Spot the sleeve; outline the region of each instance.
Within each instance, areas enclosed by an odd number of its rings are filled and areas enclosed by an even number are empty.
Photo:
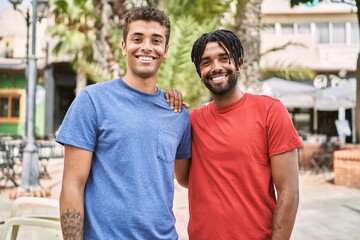
[[[56,138],[57,142],[63,145],[66,144],[85,149],[90,151],[94,151],[96,145],[97,139],[97,129],[96,112],[92,101],[86,89],[81,90],[68,110],[62,123],[58,134]]]
[[[267,130],[267,137],[269,153],[270,157],[278,154],[298,148],[302,147],[302,142],[294,126],[289,113],[285,106],[278,100],[271,105],[269,109],[266,122]]]
[[[176,157],[174,158],[179,159],[187,159],[191,158],[191,131],[189,115],[188,111],[186,109],[187,114],[185,126],[182,138],[179,145],[177,149]]]

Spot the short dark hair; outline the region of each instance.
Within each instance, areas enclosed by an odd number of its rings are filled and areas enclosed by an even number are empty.
[[[210,42],[218,42],[221,47],[225,50],[229,52],[229,58],[232,58],[235,63],[237,71],[240,59],[244,57],[244,52],[243,47],[238,37],[232,32],[228,30],[220,29],[213,32],[205,33],[199,38],[197,39],[193,45],[191,55],[191,59],[195,66],[198,74],[201,78],[201,74],[200,65],[202,56],[207,43]]]
[[[165,36],[166,38],[166,46],[167,46],[169,42],[171,26],[170,25],[170,21],[165,12],[152,7],[144,6],[143,7],[139,7],[131,10],[125,16],[125,20],[123,28],[123,39],[125,43],[129,29],[129,25],[133,22],[138,20],[151,21],[156,21],[162,26],[166,28]]]

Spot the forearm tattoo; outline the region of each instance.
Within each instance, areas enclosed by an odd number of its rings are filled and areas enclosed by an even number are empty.
[[[83,239],[83,218],[80,212],[81,211],[77,211],[74,209],[73,211],[69,211],[69,209],[67,209],[67,211],[61,214],[60,219],[61,217],[61,225],[62,229],[63,237],[64,240],[74,240]]]

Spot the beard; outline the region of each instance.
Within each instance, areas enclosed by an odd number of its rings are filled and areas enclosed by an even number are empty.
[[[217,85],[215,86],[211,85],[211,81],[210,78],[216,74],[207,75],[203,80],[204,85],[207,87],[212,94],[221,96],[226,94],[236,86],[238,78],[238,74],[236,72],[235,74],[231,71],[229,71],[227,72],[228,76],[228,81],[224,84],[226,85]]]

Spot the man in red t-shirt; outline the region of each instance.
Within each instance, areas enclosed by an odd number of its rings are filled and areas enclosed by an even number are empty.
[[[303,145],[295,129],[287,110],[280,101],[269,97],[244,93],[239,89],[238,78],[243,65],[243,48],[240,41],[236,35],[230,31],[224,30],[218,30],[214,32],[204,34],[194,43],[191,56],[203,84],[210,90],[213,101],[202,107],[191,112],[192,139],[192,157],[189,180],[189,202],[190,218],[188,230],[190,240],[202,239],[206,240],[237,239],[290,239],[297,211],[299,199],[298,174],[298,158],[297,149]]]

